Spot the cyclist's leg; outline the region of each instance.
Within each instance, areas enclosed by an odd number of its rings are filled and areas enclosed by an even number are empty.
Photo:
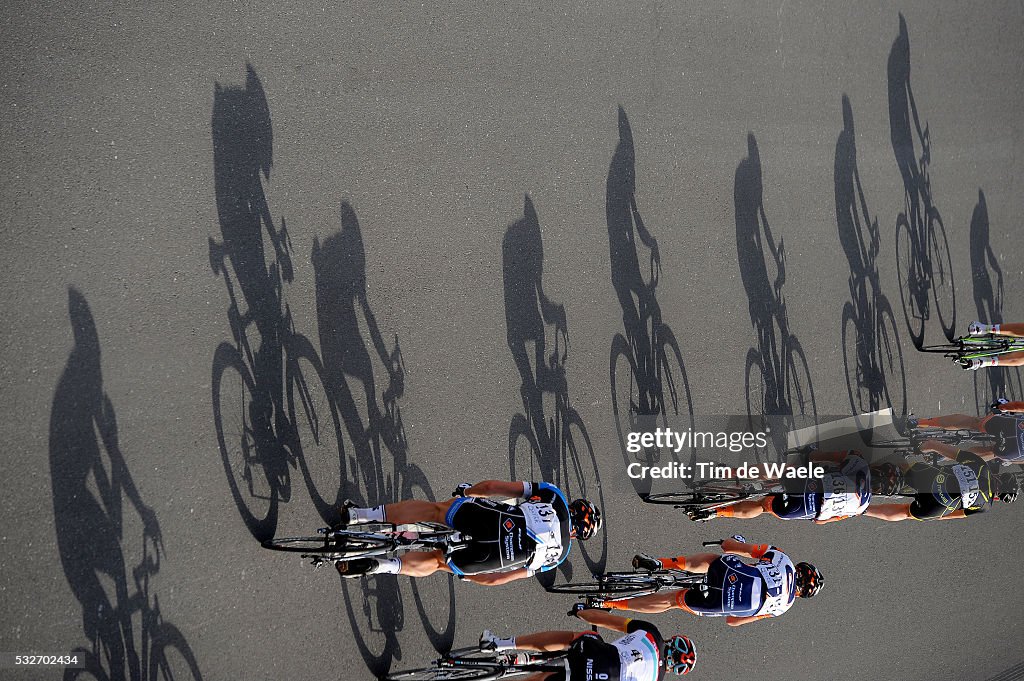
[[[767,512],[772,514],[778,516],[772,509],[772,502],[776,495],[770,495],[761,499],[747,500],[719,508],[714,510],[714,517],[719,518],[727,518],[750,519],[758,517],[763,513]]]
[[[1016,337],[1024,337],[1024,323],[1004,323],[995,326],[998,327],[992,330],[994,334]]]
[[[348,524],[355,524],[371,522],[386,522],[398,525],[426,522],[441,524],[447,524],[446,519],[450,506],[460,499],[451,499],[439,502],[412,499],[370,508],[356,507],[341,507],[342,514],[350,519]]]
[[[444,554],[438,550],[431,551],[409,552],[397,558],[400,563],[398,574],[413,577],[423,577],[428,576],[440,570],[450,572],[451,570],[446,564]]]
[[[1024,366],[1024,351],[1017,351],[993,356],[989,357],[983,358],[983,366],[998,366],[1015,367]]]
[[[966,429],[982,432],[984,419],[962,414],[952,414],[948,415],[929,418],[921,418],[918,422],[920,426],[933,427],[948,430],[955,430]]]
[[[540,652],[554,652],[568,650],[572,643],[581,635],[587,632],[559,631],[544,631],[520,636],[511,639],[513,649]]]
[[[613,610],[626,610],[650,614],[655,614],[678,608],[690,610],[683,605],[682,595],[689,589],[685,589],[678,591],[663,591],[629,599],[605,600],[601,606]]]

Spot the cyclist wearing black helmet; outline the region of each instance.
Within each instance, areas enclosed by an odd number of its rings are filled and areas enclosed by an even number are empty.
[[[690,639],[679,634],[665,641],[658,629],[649,622],[624,618],[594,609],[587,609],[579,604],[568,613],[595,627],[603,627],[626,635],[608,643],[595,632],[553,631],[540,632],[514,638],[500,638],[486,630],[480,637],[480,650],[551,652],[568,651],[566,671],[536,673],[523,679],[526,681],[661,681],[668,671],[682,676],[693,670],[696,659],[695,647]]]
[[[691,520],[700,521],[718,518],[752,519],[766,513],[784,520],[812,520],[819,524],[836,521],[863,514],[870,503],[873,490],[872,471],[867,461],[858,451],[842,452],[813,452],[807,457],[809,462],[820,463],[825,472],[822,478],[783,478],[784,491],[709,509],[699,509],[687,513]]]
[[[480,584],[499,585],[552,569],[565,561],[573,538],[588,539],[600,530],[602,523],[600,509],[582,498],[570,503],[560,488],[545,482],[525,482],[488,480],[471,485],[465,483],[459,486],[448,501],[409,500],[371,508],[360,508],[347,503],[341,508],[343,525],[386,522],[398,525],[429,522],[446,525],[469,537],[469,545],[446,555],[440,551],[412,552],[390,559],[361,558],[335,563],[339,573],[345,577],[389,573],[421,578],[441,570]],[[518,498],[517,504],[494,500]]]
[[[633,562],[634,568],[648,570],[675,569],[707,575],[704,586],[664,591],[629,599],[611,600],[595,603],[600,607],[650,613],[658,613],[677,608],[699,616],[724,617],[730,626],[738,626],[758,620],[781,615],[791,608],[796,598],[811,598],[819,592],[824,582],[822,574],[810,563],[802,562],[795,565],[788,556],[776,547],[766,544],[750,544],[737,534],[721,543],[723,555],[708,553],[658,559],[642,554],[635,556]],[[743,558],[754,559],[755,563],[744,562]]]
[[[867,509],[863,515],[887,521],[950,519],[961,518],[988,510],[996,499],[1008,504],[1015,501],[1019,493],[1019,483],[1012,473],[993,474],[990,465],[977,454],[934,440],[927,440],[920,445],[920,451],[937,453],[953,461],[953,465],[943,466],[919,462],[907,467],[888,466],[890,483],[884,493],[896,493],[908,486],[917,492],[912,503],[874,504]]]

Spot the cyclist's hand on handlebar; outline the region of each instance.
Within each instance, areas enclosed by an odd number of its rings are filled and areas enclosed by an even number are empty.
[[[1009,400],[1004,397],[1000,397],[994,402],[990,405],[989,409],[990,413],[995,414],[1001,414],[1005,413],[1002,408],[1004,405],[1009,403]]]
[[[472,487],[472,484],[463,482],[459,484],[452,493],[451,497],[465,497],[468,489]]]
[[[567,613],[567,616],[572,617],[579,617],[579,613],[589,608],[587,606],[585,603],[575,603],[572,607]]]

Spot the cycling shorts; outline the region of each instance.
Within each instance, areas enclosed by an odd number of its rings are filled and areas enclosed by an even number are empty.
[[[820,507],[820,494],[775,494],[770,496],[770,511],[779,518],[784,520],[807,519],[814,519]]]
[[[1024,439],[1024,417],[995,414],[985,418],[982,423],[982,427],[986,433],[997,437],[1002,436],[1002,448],[997,445],[995,453],[999,459],[1008,462],[1024,461],[1024,451],[1021,444]]]
[[[681,591],[677,599],[677,604],[683,605],[695,614],[703,616],[729,616],[742,617],[756,615],[761,606],[762,592],[761,578],[754,568],[743,563],[737,556],[727,554],[717,558],[709,567],[706,577],[707,588],[694,587]]]
[[[521,532],[503,532],[502,527],[517,528],[523,523],[522,513],[517,507],[479,498],[457,498],[449,507],[445,520],[446,524],[471,539],[465,547],[457,549],[448,554],[446,563],[456,575],[471,575],[509,570],[525,566],[533,555],[534,543]]]

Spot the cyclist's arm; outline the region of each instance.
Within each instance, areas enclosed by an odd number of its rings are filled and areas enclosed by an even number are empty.
[[[745,617],[727,616],[726,621],[729,626],[736,627],[755,621],[772,617],[773,616],[765,614],[767,615],[749,616]]]
[[[1000,406],[1000,410],[1004,412],[1013,413],[1024,413],[1024,401],[1010,401]]]
[[[530,576],[530,572],[523,567],[513,571],[496,573],[485,573],[474,575],[466,575],[463,579],[479,584],[489,586],[497,586],[528,577]]]
[[[526,483],[519,481],[486,480],[476,483],[465,491],[465,496],[476,497],[492,497],[515,498],[522,497],[526,488]]]
[[[723,540],[721,547],[723,552],[757,560],[763,557],[766,552],[772,547],[767,544],[753,544],[741,542],[731,538]]]
[[[912,519],[913,517],[910,511],[911,504],[873,504],[865,510],[864,515],[870,517],[891,522]]]
[[[653,249],[657,243],[655,239],[646,228],[641,218],[636,202],[635,195],[632,195],[630,201],[637,233],[640,237],[643,244],[648,248]]]
[[[618,632],[627,633],[627,628],[631,619],[611,614],[602,610],[596,609],[586,609],[580,611],[577,615],[578,618],[589,624],[610,629]]]

